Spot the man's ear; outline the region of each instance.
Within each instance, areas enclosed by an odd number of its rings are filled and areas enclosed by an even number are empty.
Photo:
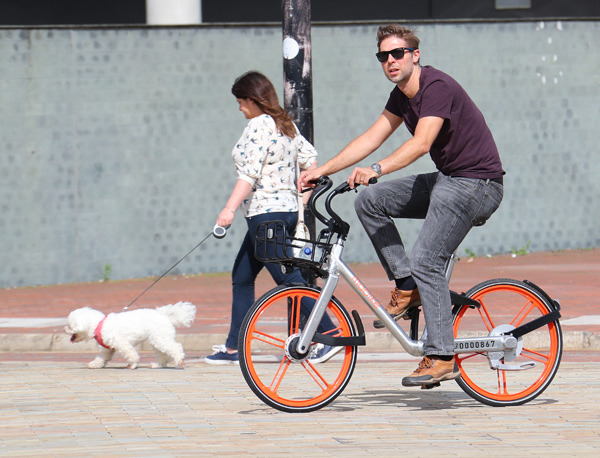
[[[418,49],[416,49],[412,54],[413,63],[418,63],[420,60],[420,50]]]

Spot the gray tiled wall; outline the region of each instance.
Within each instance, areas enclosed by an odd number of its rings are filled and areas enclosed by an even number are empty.
[[[190,28],[44,29],[0,29],[0,244],[0,287],[99,280],[110,265],[112,279],[160,275],[208,234],[235,181],[230,153],[246,122],[229,90],[234,79],[248,69],[259,69],[270,77],[282,95],[281,30],[277,27]],[[481,108],[497,140],[507,172],[503,206],[484,227],[473,230],[461,248],[480,255],[502,253],[527,246],[533,251],[589,247],[600,245],[599,129],[600,101],[600,60],[595,48],[600,29],[599,22],[572,22],[420,24],[422,63],[435,66],[457,78]],[[312,26],[315,142],[323,160],[331,157],[379,116],[391,88],[374,58],[376,25]],[[238,217],[225,240],[210,239],[172,272],[177,274],[229,271],[246,226]],[[346,254],[348,261],[374,261],[376,257],[354,216],[350,195],[337,201],[339,212],[353,223]],[[386,156],[408,136],[402,127],[368,162]],[[419,222],[398,222],[409,246],[419,230]],[[434,170],[429,159],[425,157],[401,174]]]

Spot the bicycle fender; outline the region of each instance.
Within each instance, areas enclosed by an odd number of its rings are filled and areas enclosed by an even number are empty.
[[[455,306],[462,306],[467,305],[473,307],[479,308],[480,304],[479,302],[466,296],[465,293],[457,293],[451,290],[450,292],[451,298],[451,303]]]
[[[358,335],[350,337],[336,337],[329,335],[318,333],[314,335],[313,341],[322,344],[332,346],[366,346],[366,339],[363,326],[362,321],[357,311],[353,309],[352,314],[355,321]]]
[[[366,334],[364,332],[364,328],[359,313],[355,310],[353,310],[352,313],[357,329],[358,336]]]
[[[528,280],[523,280],[523,284],[524,283],[530,286],[536,290],[544,299],[546,299],[549,304],[556,310],[560,310],[560,304],[557,300],[551,299],[549,295],[541,288],[539,286]]]
[[[366,339],[364,333],[362,336],[344,337],[335,337],[319,333],[316,333],[313,338],[313,342],[321,343],[325,345],[334,346],[366,346]]]

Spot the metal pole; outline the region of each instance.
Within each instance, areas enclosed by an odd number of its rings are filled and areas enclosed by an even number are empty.
[[[283,40],[282,44],[283,50],[284,90],[284,107],[293,118],[301,134],[310,142],[314,144],[313,125],[312,72],[311,45],[311,0],[282,0],[283,22]],[[305,222],[312,236],[316,237],[316,223],[314,217],[309,211],[305,211]],[[316,277],[310,270],[302,271],[303,275],[310,284],[316,284]]]
[[[302,135],[312,143],[313,139],[313,116],[312,83],[311,38],[311,0],[283,0],[283,43],[284,95],[284,105],[286,109],[293,117]]]

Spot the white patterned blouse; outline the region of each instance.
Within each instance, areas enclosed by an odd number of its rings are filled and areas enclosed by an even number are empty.
[[[296,187],[296,157],[302,170],[310,167],[317,157],[317,150],[299,132],[293,140],[283,135],[277,130],[275,122],[271,116],[264,114],[251,119],[233,150],[232,155],[239,179],[249,182],[252,186],[252,190],[242,203],[241,208],[245,218],[269,212],[293,212],[298,211]]]

